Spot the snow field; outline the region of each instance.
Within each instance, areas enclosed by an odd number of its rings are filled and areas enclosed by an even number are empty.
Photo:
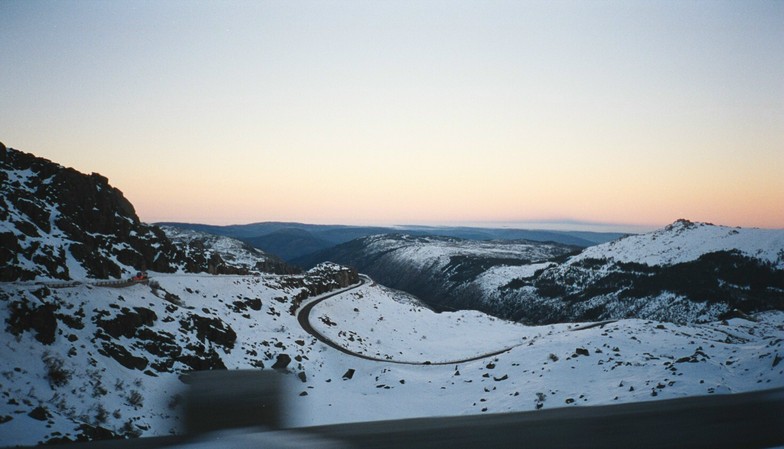
[[[190,369],[178,360],[169,372],[129,369],[99,351],[104,340],[96,337],[96,318],[111,319],[126,309],[147,308],[157,315],[152,331],[169,334],[179,347],[199,346],[216,353],[228,369],[268,369],[284,354],[289,357],[287,387],[281,392],[286,424],[291,427],[371,420],[506,412],[558,407],[642,401],[697,395],[740,392],[784,386],[784,312],[758,313],[756,322],[741,320],[686,326],[640,320],[625,320],[573,332],[574,324],[526,327],[469,311],[439,314],[398,298],[396,293],[369,283],[325,300],[313,309],[311,323],[349,350],[411,362],[463,359],[511,347],[508,351],[483,359],[444,365],[406,365],[355,358],[327,346],[303,331],[289,310],[299,289],[286,286],[285,277],[269,276],[152,275],[161,286],[156,292],[145,284],[118,289],[84,286],[54,290],[46,300],[58,303],[60,313],[81,317],[82,329],[59,322],[54,342],[45,346],[29,330],[16,337],[6,330],[0,348],[0,416],[13,418],[0,425],[0,445],[34,444],[52,437],[74,435],[80,424],[87,423],[117,430],[126,427],[144,436],[168,434],[179,431],[178,402],[185,387],[178,375]],[[217,344],[181,327],[192,316],[220,320],[237,334],[233,347]],[[0,286],[0,316],[7,318],[11,302],[23,296],[36,305],[35,286],[4,284]],[[112,341],[151,364],[167,359],[146,350],[141,339],[122,336]],[[63,385],[53,385],[47,378],[46,355],[57,357],[71,377]],[[41,421],[27,415],[41,405],[51,416]],[[258,310],[240,305],[256,298],[261,302]],[[326,316],[337,325],[327,325],[320,318]]]
[[[757,323],[738,319],[702,325],[684,326],[640,320],[624,320],[587,329],[571,331],[579,326],[565,324],[537,327],[524,327],[496,320],[494,332],[484,332],[490,327],[487,315],[436,314],[431,311],[395,303],[381,290],[365,287],[344,295],[328,299],[314,308],[311,318],[326,313],[336,325],[332,326],[312,320],[319,331],[328,334],[345,347],[361,353],[393,353],[435,359],[432,351],[466,357],[507,344],[516,339],[522,343],[505,352],[485,359],[447,365],[404,365],[355,359],[341,353],[332,359],[341,365],[331,371],[327,380],[314,377],[306,388],[307,396],[295,402],[294,423],[310,425],[351,421],[531,410],[539,408],[631,402],[696,395],[738,392],[784,386],[784,365],[775,361],[783,357],[784,313],[770,312],[759,315]],[[343,324],[352,328],[354,341],[339,335]],[[384,332],[398,337],[380,339],[379,316],[384,316]],[[344,367],[356,370],[350,380],[343,379]],[[312,411],[330,409],[328,417],[315,415]],[[459,324],[470,321],[477,326],[474,331]],[[459,344],[443,343],[438,337],[455,339]],[[416,329],[426,329],[423,341]]]
[[[398,302],[376,287],[364,286],[332,300],[327,300],[314,307],[311,314],[311,323],[318,332],[347,349],[357,353],[390,361],[410,363],[441,363],[473,358],[522,344],[522,338],[530,333],[528,328],[475,311],[465,311],[436,313],[424,307]]]

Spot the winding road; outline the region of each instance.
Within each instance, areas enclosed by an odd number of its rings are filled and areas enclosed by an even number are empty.
[[[408,361],[403,361],[369,356],[365,354],[354,352],[338,344],[313,328],[310,322],[310,313],[314,307],[325,300],[338,296],[362,286],[369,282],[373,282],[370,278],[364,275],[360,275],[360,281],[358,284],[336,292],[327,294],[309,302],[298,310],[297,317],[300,326],[308,333],[323,343],[339,351],[348,355],[367,360],[396,364],[424,366],[433,365],[450,365],[479,360],[504,353],[523,344],[518,344],[495,351],[463,359],[436,362],[426,361],[422,362]]]

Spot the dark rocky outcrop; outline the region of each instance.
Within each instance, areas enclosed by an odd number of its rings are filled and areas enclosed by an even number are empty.
[[[359,276],[356,270],[352,268],[330,263],[325,263],[315,267],[308,271],[304,277],[294,276],[281,280],[281,286],[285,288],[300,288],[302,289],[293,299],[289,308],[289,313],[294,315],[302,301],[310,297],[355,284],[359,282]]]
[[[206,272],[212,274],[247,274],[253,271],[273,272],[287,274],[301,271],[278,259],[240,242],[252,256],[253,263],[237,263],[231,254],[218,252],[198,239],[174,242],[158,227],[142,223],[131,204],[120,190],[110,185],[107,177],[94,173],[87,175],[45,159],[0,145],[0,281],[32,280],[38,278],[67,280],[84,277],[99,279],[119,279],[144,270],[167,273],[181,269],[187,272]],[[79,264],[78,272],[72,272],[75,266],[71,258]]]
[[[200,351],[196,350],[194,354],[189,354],[183,355],[177,358],[177,361],[182,363],[194,371],[217,370],[225,370],[227,368],[220,356],[216,353],[214,349],[212,348],[206,351]],[[195,348],[187,348],[192,350]]]
[[[271,368],[276,369],[280,369],[278,370],[286,369],[290,363],[292,359],[291,358],[288,354],[282,353],[277,356],[276,361]]]
[[[98,352],[105,356],[113,358],[115,360],[123,366],[129,369],[135,369],[141,371],[147,367],[149,362],[146,358],[135,356],[122,346],[111,342],[103,342],[102,347],[98,349]]]
[[[67,259],[69,254],[82,266],[90,278],[118,278],[135,270],[173,271],[184,258],[158,228],[141,223],[133,207],[120,190],[111,186],[107,178],[95,173],[87,175],[37,156],[1,146],[0,151],[0,224],[0,280],[23,280],[44,277],[58,279],[71,279],[74,274],[70,273]],[[114,263],[115,258],[124,266]]]
[[[40,342],[47,345],[54,342],[58,324],[55,313],[57,306],[50,303],[45,303],[38,306],[31,306],[26,300],[11,303],[9,308],[10,312],[10,316],[7,320],[7,331],[15,335],[19,335],[25,331],[35,331],[35,338]]]
[[[603,259],[585,259],[578,262],[541,271],[530,278],[513,280],[502,290],[502,297],[517,307],[511,318],[539,324],[572,321],[592,321],[638,317],[677,322],[691,322],[701,316],[706,320],[737,316],[747,316],[755,312],[767,310],[784,310],[784,272],[771,263],[752,258],[737,251],[718,251],[705,254],[692,261],[660,266],[651,266],[643,264],[614,262]],[[652,309],[649,303],[662,295],[672,295],[672,299]]]
[[[186,330],[195,329],[197,337],[201,342],[209,341],[216,345],[222,346],[228,350],[232,349],[237,338],[235,331],[230,326],[226,324],[218,318],[209,318],[198,315],[190,315],[190,321],[181,321],[181,327]]]
[[[32,418],[41,421],[45,421],[50,418],[51,418],[51,414],[49,412],[44,406],[39,406],[34,409],[27,415]]]
[[[100,319],[96,320],[96,324],[113,338],[118,338],[121,336],[128,338],[135,337],[142,326],[150,326],[157,320],[157,316],[152,310],[141,307],[135,307],[133,311],[123,307],[120,314],[111,319]]]

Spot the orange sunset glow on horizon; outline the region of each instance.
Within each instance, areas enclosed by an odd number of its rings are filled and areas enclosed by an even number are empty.
[[[133,203],[141,220],[234,224],[269,221],[341,224],[485,224],[489,226],[552,222],[613,224],[622,229],[652,229],[682,218],[730,226],[784,228],[784,3],[772,1],[734,2],[396,2],[68,2],[0,2],[3,71],[0,75],[0,142],[88,173],[101,173]]]

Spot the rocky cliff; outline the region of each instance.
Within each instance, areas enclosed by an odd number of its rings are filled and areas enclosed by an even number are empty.
[[[142,223],[131,204],[120,190],[110,185],[107,178],[95,173],[87,175],[45,159],[0,145],[0,281],[57,279],[68,280],[124,278],[138,271],[147,270],[164,273],[179,271],[218,274],[245,274],[251,271],[268,271],[280,273],[290,273],[298,271],[273,257],[251,248],[241,264],[233,260],[236,256],[233,250],[240,242],[224,245],[225,251],[215,246],[215,241],[203,238],[172,241],[159,227]]]

